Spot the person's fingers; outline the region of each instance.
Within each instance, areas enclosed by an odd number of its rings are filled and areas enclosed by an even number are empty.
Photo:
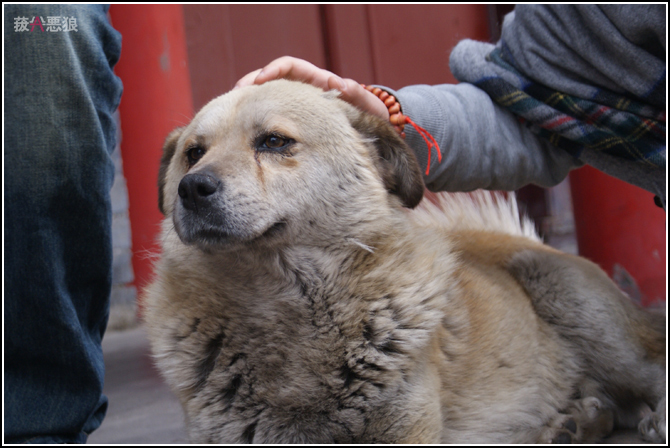
[[[387,108],[383,102],[375,95],[365,89],[357,81],[350,79],[346,79],[342,80],[344,84],[344,88],[337,87],[338,80],[332,78],[329,87],[334,88],[341,92],[340,97],[344,100],[364,111],[376,115],[385,120],[389,120],[389,113]]]
[[[253,71],[242,78],[236,83],[235,88],[242,87],[253,84],[262,84],[271,80],[278,79],[286,79],[299,81],[307,83],[323,89],[328,89],[328,79],[333,76],[338,77],[331,72],[320,68],[304,60],[288,56],[284,56],[271,62],[261,69]]]
[[[328,78],[335,75],[331,72],[320,68],[304,60],[291,57],[282,57],[272,62],[265,67],[257,77],[253,83],[260,84],[275,79],[289,79],[304,82],[324,89],[328,89]]]
[[[255,82],[254,81],[262,69],[258,69],[256,70],[251,72],[246,75],[239,80],[237,82],[234,87],[234,89],[251,85]]]
[[[342,78],[325,69],[321,69],[307,61],[289,56],[285,56],[274,60],[261,69],[256,70],[246,75],[236,83],[235,88],[256,84],[261,84],[276,79],[286,79],[304,82],[326,90],[337,89],[340,93],[340,98],[365,111],[376,115],[385,120],[389,120],[389,113],[384,103],[376,96],[364,88],[355,80]]]

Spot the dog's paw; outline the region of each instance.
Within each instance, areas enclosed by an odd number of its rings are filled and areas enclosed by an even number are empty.
[[[558,414],[552,421],[542,432],[537,443],[544,444],[569,444],[578,442],[577,434],[579,429],[577,423],[571,415],[567,414]]]
[[[558,414],[547,426],[542,432],[537,443],[554,444],[587,443],[595,441],[609,434],[613,428],[613,412],[609,409],[604,408],[600,400],[594,397],[589,397],[575,401],[565,413]]]
[[[645,441],[653,443],[666,443],[667,439],[666,426],[666,412],[664,402],[662,402],[657,409],[657,411],[648,415],[641,420],[638,426],[639,433]]]

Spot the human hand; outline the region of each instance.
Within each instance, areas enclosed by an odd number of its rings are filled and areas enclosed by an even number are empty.
[[[357,82],[349,78],[344,79],[327,70],[319,68],[304,60],[288,56],[284,56],[274,60],[263,68],[254,71],[244,76],[236,83],[235,88],[256,84],[262,84],[271,80],[282,78],[304,82],[326,90],[334,89],[340,91],[340,98],[365,111],[376,115],[385,120],[389,120],[389,112],[384,103],[376,96],[364,88]]]

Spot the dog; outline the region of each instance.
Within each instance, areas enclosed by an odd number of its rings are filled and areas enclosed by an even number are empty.
[[[280,80],[234,90],[208,103],[190,123],[167,136],[159,173],[159,206],[164,216],[156,278],[145,292],[145,317],[155,363],[184,408],[189,438],[196,443],[586,443],[605,437],[615,427],[638,427],[643,437],[654,442],[665,442],[665,317],[636,307],[594,263],[543,245],[528,220],[520,218],[513,198],[485,193],[441,195],[437,204],[423,199],[423,177],[415,156],[389,124],[338,99],[336,94],[297,82]]]

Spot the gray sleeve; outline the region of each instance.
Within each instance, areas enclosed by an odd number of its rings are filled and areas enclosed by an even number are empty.
[[[612,92],[627,94],[643,102],[662,108],[666,106],[666,53],[665,49],[667,13],[665,4],[648,5],[637,4],[589,5],[520,5],[504,19],[501,41],[512,58],[515,68],[529,78],[550,88],[582,98],[589,99],[600,89],[604,88]],[[455,59],[452,52],[451,63],[457,64],[451,69],[457,79],[467,82],[467,63],[459,64],[468,60],[467,55],[459,55]],[[464,72],[458,75],[454,70]]]
[[[448,84],[435,86],[419,85],[406,87],[396,91],[382,87],[397,98],[401,105],[403,113],[429,132],[435,138],[442,152],[442,161],[438,163],[437,154],[433,149],[430,171],[425,178],[427,187],[434,191],[469,191],[480,188],[494,190],[514,190],[531,183],[547,187],[558,183],[565,178],[570,169],[584,165],[565,151],[539,139],[522,125],[513,114],[495,104],[486,93],[472,85],[464,83],[456,85]],[[427,166],[427,144],[411,125],[405,125],[406,141],[415,152],[424,174]]]

